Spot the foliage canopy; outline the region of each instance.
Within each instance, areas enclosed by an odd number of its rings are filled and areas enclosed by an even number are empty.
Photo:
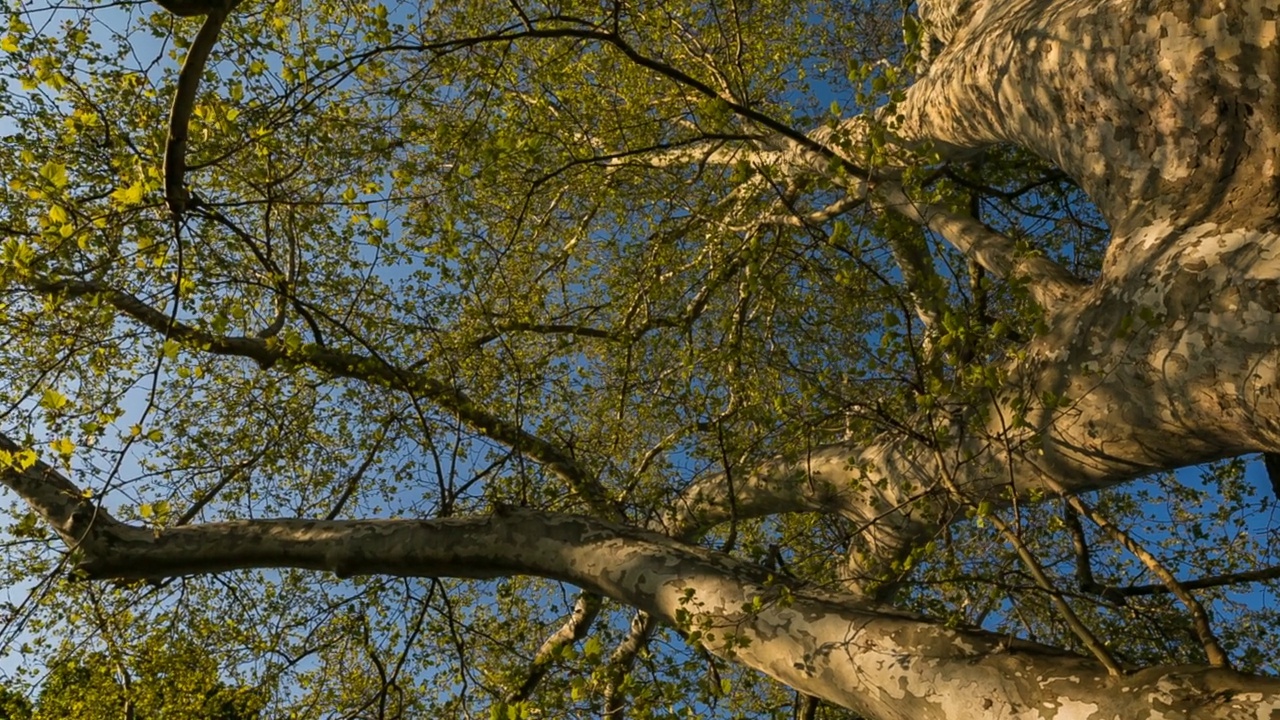
[[[897,1],[411,2],[245,0],[225,25],[194,105],[186,179],[195,202],[178,221],[165,205],[163,165],[168,112],[181,60],[202,21],[177,19],[152,4],[6,1],[0,31],[0,303],[0,423],[17,445],[0,460],[21,467],[39,457],[79,480],[113,515],[156,528],[231,518],[443,518],[529,507],[666,530],[675,499],[698,479],[746,480],[763,460],[904,428],[947,448],[946,410],[999,390],[1002,364],[1044,328],[1025,288],[990,276],[934,234],[877,201],[850,200],[845,189],[866,168],[900,167],[912,198],[965,212],[1086,279],[1097,275],[1109,230],[1077,185],[1021,149],[994,149],[965,162],[939,163],[926,146],[904,158],[875,127],[865,138],[843,134],[836,121],[861,114],[886,118],[923,65],[918,27]],[[12,596],[3,615],[11,685],[35,697],[48,669],[84,657],[83,672],[126,667],[141,704],[163,687],[252,688],[273,717],[592,715],[606,692],[625,698],[631,716],[787,717],[802,700],[781,685],[682,643],[694,627],[660,629],[624,676],[617,662],[632,611],[608,601],[584,640],[556,649],[539,684],[528,682],[541,646],[580,600],[574,587],[524,576],[482,581],[332,576],[299,570],[256,571],[107,586],[71,578],[64,544],[14,500],[1,575]],[[1133,555],[1052,505],[1007,510],[976,504],[955,509],[971,516],[869,582],[904,581],[895,603],[954,624],[975,624],[1074,649],[1080,644],[996,525],[1007,522],[1115,653],[1131,664],[1203,662],[1185,614],[1167,594],[1132,590],[1152,580]],[[1144,540],[1184,577],[1222,575],[1274,564],[1270,508],[1235,460],[1091,497],[1095,509]],[[690,540],[822,587],[840,587],[863,528],[824,511],[738,518]],[[1273,671],[1278,621],[1268,603],[1218,587],[1206,590],[1226,649],[1241,669]],[[795,158],[784,144],[815,137],[862,163]],[[1072,542],[1087,538],[1095,563],[1086,586]],[[945,307],[927,327],[917,307]]]

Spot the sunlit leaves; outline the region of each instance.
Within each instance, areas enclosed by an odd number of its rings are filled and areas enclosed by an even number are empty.
[[[68,402],[67,397],[54,388],[46,388],[43,393],[40,403],[43,407],[52,411],[57,411],[62,409],[67,406]]]
[[[33,466],[39,458],[34,450],[30,449],[26,449],[15,452],[11,452],[6,450],[0,450],[0,467],[8,468],[19,472],[24,471]]]
[[[159,428],[153,428],[145,431],[140,425],[135,424],[129,427],[129,436],[132,438],[142,438],[154,442],[161,442],[164,438],[164,431]]]
[[[53,161],[49,161],[39,168],[39,174],[54,190],[60,190],[66,186],[68,181],[67,169],[65,164]]]

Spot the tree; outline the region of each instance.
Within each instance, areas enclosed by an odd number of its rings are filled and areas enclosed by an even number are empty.
[[[29,720],[32,714],[30,703],[25,697],[6,688],[0,688],[0,716],[6,720]]]
[[[71,718],[86,720],[125,718],[190,718],[194,720],[250,720],[256,717],[262,701],[251,690],[230,688],[218,681],[207,655],[178,639],[169,638],[167,643],[153,637],[148,653],[134,659],[137,675],[126,670],[126,664],[113,659],[108,653],[93,653],[76,661],[64,662],[51,668],[41,684],[37,707],[23,716],[37,720]]]
[[[232,681],[267,690],[274,710],[299,716],[723,715],[894,718],[1043,717],[1267,717],[1280,711],[1273,650],[1280,623],[1251,587],[1275,588],[1272,498],[1253,495],[1242,457],[1280,451],[1280,235],[1277,230],[1280,50],[1275,7],[1259,1],[1087,0],[813,3],[782,1],[365,3],[357,2],[181,3],[184,21],[155,8],[9,4],[4,50],[3,265],[4,484],[16,499],[7,577],[33,589],[7,625],[10,641],[54,627],[64,642],[128,649],[177,621]],[[26,640],[27,668],[47,663],[58,649],[44,634]],[[1201,485],[1171,471],[1201,464]]]
[[[177,637],[154,637],[135,648],[139,652],[126,663],[123,656],[112,657],[110,653],[92,653],[74,660],[65,659],[51,664],[42,678],[38,692],[38,702],[34,707],[25,695],[8,688],[0,688],[0,717],[4,720],[59,720],[63,718],[94,719],[182,717],[197,720],[249,720],[257,718],[264,699],[250,689],[229,687],[219,681],[209,656]],[[137,676],[127,669],[131,665],[138,670]]]

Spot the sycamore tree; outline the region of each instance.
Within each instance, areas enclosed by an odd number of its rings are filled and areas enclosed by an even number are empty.
[[[6,0],[0,39],[0,482],[8,489],[1,652],[9,698],[72,682],[82,707],[177,717],[233,686],[262,717],[1265,718],[1280,716],[1277,648],[1275,496],[1258,488],[1257,453],[1280,452],[1280,10],[1261,0],[918,0],[537,1],[167,0],[163,3]]]

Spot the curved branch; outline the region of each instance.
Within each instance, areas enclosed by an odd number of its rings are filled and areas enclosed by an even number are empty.
[[[203,24],[192,42],[180,71],[170,111],[163,170],[166,202],[176,217],[182,217],[190,198],[185,186],[186,155],[189,126],[204,69],[227,17],[241,0],[166,0],[160,5],[180,16],[206,15]]]
[[[293,220],[293,210],[290,208],[286,234],[289,246],[287,264],[283,277],[272,278],[272,283],[276,291],[275,306],[275,313],[270,323],[256,333],[256,337],[265,339],[277,336],[283,328],[286,321],[290,298],[294,296],[294,289],[297,284],[297,277],[299,261],[299,250],[296,235],[292,226]]]
[[[514,704],[529,698],[564,647],[571,645],[585,636],[598,615],[602,599],[600,595],[593,593],[580,593],[568,620],[554,633],[547,638],[539,648],[523,683],[508,694],[505,700],[507,704]]]

